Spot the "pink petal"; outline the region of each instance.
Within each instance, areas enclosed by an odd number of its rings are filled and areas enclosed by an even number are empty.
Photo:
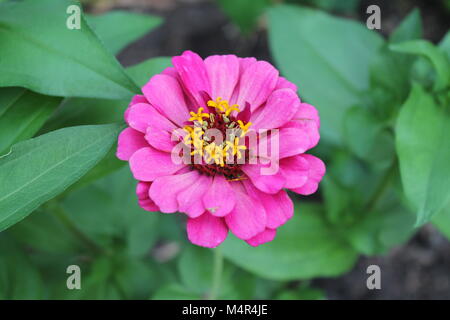
[[[212,215],[221,217],[226,215],[234,208],[235,202],[235,198],[234,191],[231,187],[229,183],[223,175],[217,175],[213,178],[213,182],[203,197],[203,202],[205,207]]]
[[[145,137],[146,141],[153,147],[159,150],[171,153],[178,142],[172,140],[172,133],[162,130],[149,127],[148,126],[147,131]]]
[[[182,127],[184,122],[188,120],[189,116],[189,112],[185,102],[183,91],[178,81],[174,77],[162,74],[159,74],[152,77],[148,83],[141,89],[148,100],[157,110],[179,126]]]
[[[134,153],[129,160],[130,168],[135,178],[135,179],[143,181],[152,181],[159,177],[172,174],[179,170],[185,166],[184,164],[178,164],[173,162],[170,154],[157,150],[152,147],[147,147],[139,150]]]
[[[223,218],[216,217],[206,212],[199,217],[195,218],[189,218],[187,224],[187,229],[188,239],[194,244],[205,247],[212,248],[216,247],[223,242],[226,238],[228,233],[228,229],[225,223]]]
[[[314,156],[308,154],[298,155],[307,160],[310,166],[307,182],[301,187],[290,189],[293,191],[300,194],[305,195],[309,195],[315,192],[318,188],[319,183],[322,179],[325,173],[326,169],[324,163],[318,158]]]
[[[266,214],[263,206],[243,192],[238,191],[236,194],[236,203],[234,208],[229,214],[225,216],[225,220],[228,226],[235,236],[241,239],[246,240],[251,238],[265,229],[266,219]]]
[[[295,92],[290,89],[280,89],[273,92],[269,97],[264,107],[260,108],[261,111],[255,119],[251,119],[253,130],[278,128],[290,120],[295,115],[300,104],[300,100]]]
[[[149,191],[151,184],[152,183],[139,181],[136,187],[136,193],[139,200],[144,200],[149,198]]]
[[[136,193],[138,197],[138,202],[141,207],[145,210],[153,212],[159,211],[159,207],[149,198],[149,189],[151,185],[151,183],[145,182],[139,182],[136,187]]]
[[[282,127],[278,132],[273,132],[268,136],[262,136],[258,144],[258,150],[261,150],[265,145],[267,150],[269,158],[274,159],[280,159],[298,154],[304,153],[308,149],[311,144],[308,134],[301,128]],[[258,155],[264,158],[264,155]]]
[[[309,104],[305,103],[301,103],[298,109],[297,113],[294,118],[296,119],[303,120],[312,120],[316,123],[318,128],[320,128],[320,120],[319,115],[317,109],[313,106]]]
[[[118,143],[116,155],[120,160],[128,161],[131,156],[138,150],[145,147],[148,147],[148,144],[144,137],[142,133],[131,128],[125,128],[120,134],[118,138]]]
[[[160,211],[158,206],[150,199],[146,199],[142,200],[138,200],[138,203],[140,207],[147,211],[153,212],[157,212]]]
[[[187,214],[191,218],[195,218],[201,215],[205,211],[205,207],[202,200],[203,196],[207,191],[211,184],[213,178],[206,176],[200,175],[196,182],[192,184],[182,191],[177,195],[177,199],[179,207],[179,211]]]
[[[172,57],[172,62],[182,81],[184,87],[194,99],[197,103],[199,107],[204,106],[206,102],[202,92],[205,92],[211,96],[211,89],[207,71],[204,62],[200,56],[191,51],[186,51],[180,56]]]
[[[162,129],[162,130],[171,131],[177,128],[175,125],[162,115],[153,107],[151,105],[143,103],[139,103],[130,107],[127,114],[127,122],[132,128],[141,132],[145,134],[148,127],[151,125],[154,127]]]
[[[150,188],[149,191],[150,198],[157,204],[161,212],[168,213],[178,212],[177,194],[184,190],[196,182],[199,176],[198,171],[191,171],[186,173],[174,175],[166,176],[155,179]]]
[[[294,91],[295,92],[297,92],[297,86],[293,83],[289,81],[283,77],[280,76],[278,79],[275,89],[275,90],[284,88],[288,88]]]
[[[211,86],[211,96],[214,100],[218,97],[230,101],[234,90],[237,84],[239,77],[239,62],[238,58],[234,55],[214,55],[206,58],[204,62],[207,70]]]
[[[266,172],[262,171],[263,167],[267,169],[270,165],[265,165],[257,164],[253,165],[250,164],[242,166],[242,169],[249,178],[254,185],[260,190],[266,193],[273,194],[277,193],[284,187],[286,180],[282,172],[279,167],[273,170],[277,171],[272,174],[262,174]]]
[[[269,228],[275,229],[282,225],[293,216],[294,208],[293,203],[286,192],[282,190],[277,193],[272,195],[263,192],[254,187],[252,183],[244,180],[244,185],[246,189],[248,194],[262,204],[266,212],[266,226]]]
[[[128,107],[125,111],[124,116],[125,121],[128,123],[128,117],[129,109],[135,104],[141,103],[145,103],[148,104],[148,102],[146,98],[142,95],[134,95]]]
[[[294,188],[298,188],[304,185],[308,179],[309,172],[310,166],[309,162],[301,155],[281,159],[280,164],[281,169],[283,173],[286,178],[286,183],[284,187],[290,189]]]
[[[252,246],[256,247],[260,245],[271,241],[275,238],[276,234],[276,229],[272,229],[266,228],[264,231],[249,239],[245,241]]]
[[[270,63],[263,61],[258,61],[258,62],[251,64],[244,72],[241,77],[239,85],[239,92],[237,100],[237,103],[242,109],[246,102],[250,103],[251,109],[252,112],[265,102],[274,89],[278,79],[278,72]]]

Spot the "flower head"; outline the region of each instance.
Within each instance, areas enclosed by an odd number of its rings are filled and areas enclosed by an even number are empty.
[[[134,96],[124,116],[128,126],[119,136],[117,155],[119,159],[128,161],[134,177],[139,181],[136,190],[140,206],[149,211],[160,211],[166,213],[182,212],[187,215],[187,231],[189,240],[195,244],[207,247],[216,247],[226,239],[229,230],[237,237],[254,246],[273,240],[277,229],[293,216],[293,204],[284,189],[304,195],[314,194],[325,172],[325,166],[321,160],[305,152],[318,144],[320,123],[317,111],[313,106],[301,102],[296,93],[296,86],[280,76],[271,64],[251,58],[239,58],[233,55],[211,56],[204,60],[194,53],[186,50],[182,55],[172,58],[173,66],[154,76],[142,89],[143,95]]]

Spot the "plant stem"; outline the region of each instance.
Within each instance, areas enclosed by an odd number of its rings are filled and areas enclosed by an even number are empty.
[[[211,290],[208,299],[210,300],[216,300],[220,290],[221,282],[223,267],[223,256],[221,252],[220,248],[215,248],[214,251],[214,258],[213,273]]]
[[[51,211],[61,222],[79,241],[89,249],[93,251],[98,253],[103,252],[103,249],[80,229],[76,225],[70,218],[68,214],[66,213],[64,209],[59,203],[55,201],[51,201],[47,207],[51,210]]]
[[[369,212],[373,210],[375,207],[377,203],[382,197],[390,184],[391,179],[395,171],[396,167],[396,162],[394,159],[392,165],[388,168],[374,192],[368,201],[365,207],[365,212]]]

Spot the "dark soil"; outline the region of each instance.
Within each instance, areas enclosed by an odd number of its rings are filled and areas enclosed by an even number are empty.
[[[187,49],[193,50],[204,57],[213,54],[233,53],[242,56],[254,56],[260,59],[271,61],[263,20],[257,32],[245,38],[241,36],[238,30],[212,1],[192,0],[118,0],[114,1],[100,1],[88,9],[92,12],[98,12],[114,9],[122,9],[157,14],[165,17],[165,23],[156,30],[147,35],[121,52],[118,59],[126,66],[135,64],[151,57],[176,55]],[[381,257],[361,257],[354,269],[346,275],[333,279],[318,279],[313,282],[314,286],[325,289],[328,299],[450,299],[450,243],[433,228],[428,225],[406,244],[391,251],[388,255]],[[347,16],[365,22],[367,5],[376,4],[380,6],[382,17],[382,35],[388,35],[413,7],[420,7],[424,23],[424,34],[426,38],[437,43],[450,27],[449,11],[444,10],[443,1],[433,0],[362,0],[358,12]],[[373,263],[380,266],[382,275],[381,290],[368,290],[366,286],[366,268]]]

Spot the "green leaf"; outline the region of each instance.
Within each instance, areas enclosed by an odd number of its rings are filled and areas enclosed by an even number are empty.
[[[44,298],[44,288],[41,276],[36,268],[31,263],[29,259],[26,255],[23,249],[19,247],[16,243],[7,237],[0,234],[0,249],[1,255],[0,264],[0,300],[13,300],[18,299],[22,300],[33,299],[40,299]]]
[[[0,62],[0,86],[20,86],[44,94],[60,96],[94,97],[112,99],[129,99],[138,89],[117,61],[103,46],[81,15],[80,29],[69,29],[66,25],[67,20],[71,15],[66,13],[67,7],[80,4],[70,0],[42,0],[38,1],[27,0],[25,1],[0,3],[0,43],[2,43],[2,58]]]
[[[418,39],[422,38],[423,33],[423,29],[422,22],[419,9],[415,8],[408,15],[401,23],[391,34],[389,38],[389,43],[397,43],[405,41]]]
[[[431,62],[435,69],[437,73],[437,79],[435,85],[435,90],[441,90],[449,86],[450,82],[450,61],[444,52],[439,49],[429,42],[424,40],[413,40],[395,44],[389,46],[390,49],[397,52],[406,53],[424,56]]]
[[[439,45],[439,48],[444,51],[447,55],[447,56],[450,60],[450,30],[444,37],[441,41]]]
[[[245,242],[234,237],[229,237],[222,246],[225,257],[235,264],[251,272],[268,279],[283,280],[306,279],[316,277],[328,277],[340,275],[350,269],[355,263],[357,255],[350,245],[332,230],[325,221],[324,211],[319,205],[306,204],[296,205],[294,217],[282,227],[278,229],[276,238],[271,242],[255,248],[250,246]]]
[[[445,208],[440,212],[434,216],[432,218],[432,223],[437,227],[439,231],[445,235],[449,240],[450,238],[450,206],[448,206]]]
[[[341,143],[342,136],[341,127],[342,119],[346,109],[358,103],[362,91],[369,87],[369,65],[383,43],[383,39],[376,33],[369,30],[363,25],[351,20],[334,17],[320,11],[299,7],[283,5],[269,9],[269,40],[272,53],[282,74],[298,85],[300,96],[319,108],[322,123],[321,132],[327,141],[337,144]]]
[[[130,255],[139,256],[147,254],[156,240],[158,235],[157,223],[159,218],[157,214],[146,211],[139,206],[135,190],[137,182],[133,178],[127,166],[87,186],[72,192],[63,200],[63,206],[80,229],[91,236],[106,247],[114,246],[118,241],[124,244]]]
[[[180,285],[175,283],[166,285],[161,288],[152,296],[152,300],[201,300],[202,297],[192,292]]]
[[[106,48],[114,55],[118,53],[130,43],[140,38],[152,29],[160,25],[162,19],[158,17],[117,10],[118,11],[111,11],[101,15],[95,16],[87,16],[88,23],[103,42]]]
[[[51,213],[45,210],[38,209],[30,215],[27,219],[23,220],[11,227],[8,231],[18,242],[36,250],[43,252],[56,253],[69,253],[80,252],[83,248],[73,235],[73,234],[67,231],[66,226]]]
[[[259,17],[270,4],[270,0],[218,0],[219,4],[225,12],[230,18],[240,29],[244,34],[248,34],[254,29]]]
[[[61,98],[46,96],[38,94],[22,88],[0,88],[0,154],[5,153],[11,145],[19,141],[30,138],[36,133],[57,107],[61,101]]]
[[[326,298],[325,292],[319,289],[312,288],[307,286],[301,286],[301,287],[295,290],[286,290],[278,294],[275,299],[280,300],[325,300]]]
[[[91,168],[106,154],[117,137],[120,126],[113,123],[113,125],[89,126],[84,126],[61,129],[14,145],[8,154],[0,158],[0,231],[5,229],[22,219],[40,205],[63,191],[82,176]]]
[[[165,69],[172,66],[171,58],[167,57],[155,57],[157,58],[152,58],[127,68],[127,72],[135,82],[141,87],[145,85],[149,80],[153,76],[160,73]]]
[[[396,125],[396,147],[399,158],[402,182],[405,193],[409,200],[415,205],[418,211],[417,226],[429,221],[430,217],[444,208],[450,200],[450,165],[450,141],[447,136],[450,129],[450,117],[448,108],[443,109],[436,105],[432,97],[419,86],[415,84],[408,99],[402,107]]]

